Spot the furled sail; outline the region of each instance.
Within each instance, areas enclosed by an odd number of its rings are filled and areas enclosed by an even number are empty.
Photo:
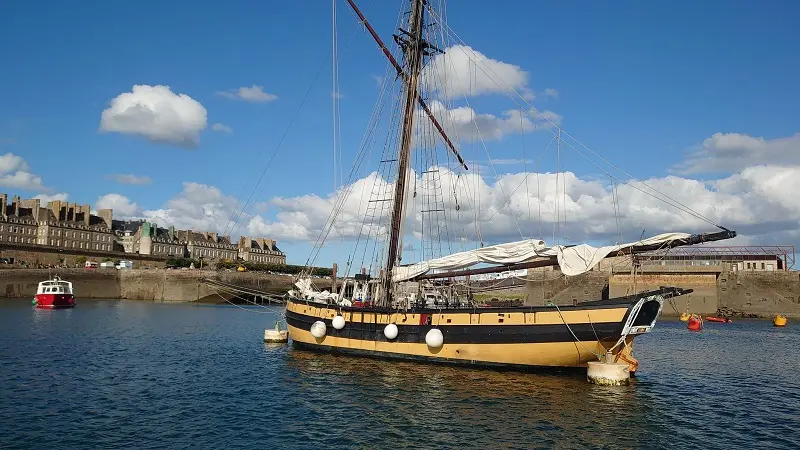
[[[466,268],[481,263],[506,265],[530,262],[538,259],[556,257],[562,272],[569,277],[588,272],[611,253],[634,246],[643,246],[665,244],[665,246],[672,241],[690,239],[690,234],[673,232],[662,234],[631,243],[599,247],[599,248],[586,244],[567,246],[560,245],[548,247],[543,240],[533,239],[495,245],[458,253],[406,266],[394,267],[391,281],[398,282],[409,280],[433,270],[454,270]]]

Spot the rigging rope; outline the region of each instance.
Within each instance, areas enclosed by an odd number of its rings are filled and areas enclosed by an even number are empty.
[[[491,77],[481,66],[480,70],[499,88],[504,88],[508,97],[520,107],[520,102],[529,107],[535,118],[543,119],[550,124],[551,128],[555,128],[557,133],[561,133],[573,141],[579,146],[587,151],[615,170],[628,177],[629,181],[620,181],[642,192],[677,208],[682,211],[721,229],[726,230],[724,227],[702,214],[664,193],[659,191],[643,181],[637,180],[632,175],[610,162],[564,130],[550,118],[540,113],[538,109],[529,102],[525,97],[487,66],[486,69],[497,77],[505,86],[500,86],[495,78]],[[455,40],[462,44],[459,49],[466,54],[467,50],[472,53],[472,57],[467,53],[469,60],[480,60],[475,53],[458,34],[445,22],[444,26],[449,34],[453,36]],[[568,142],[567,145],[608,175],[614,177]],[[441,20],[440,15],[429,5],[428,9],[433,16]],[[652,191],[651,193],[638,188],[632,184],[637,183]],[[512,97],[508,92],[513,92],[519,100]],[[555,133],[550,129],[550,133]]]
[[[311,84],[305,93],[298,107],[295,111],[287,126],[259,176],[256,183],[243,207],[236,213],[241,199],[237,197],[237,202],[232,212],[224,231],[223,235],[231,235],[235,232],[244,216],[246,211],[262,182],[278,151],[281,147],[304,107],[321,74],[326,62],[326,58],[321,58],[321,61]],[[346,55],[354,38],[360,28],[356,27],[350,37],[342,54]],[[374,6],[374,2],[367,8],[369,9]],[[263,189],[259,192],[259,196]]]

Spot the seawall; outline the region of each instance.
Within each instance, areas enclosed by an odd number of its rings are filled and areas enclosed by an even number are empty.
[[[557,270],[534,273],[527,277],[535,281],[528,281],[526,305],[541,305],[549,301],[559,305],[565,305],[603,298],[607,296],[616,297],[656,289],[662,286],[671,286],[694,289],[691,294],[675,298],[665,304],[663,311],[664,316],[676,316],[685,311],[702,314],[715,314],[719,308],[728,308],[748,314],[768,317],[779,313],[794,317],[800,317],[800,271],[752,272],[733,272],[700,268],[699,270],[677,270],[668,273],[651,271],[637,273],[635,277],[628,273],[612,273],[608,271],[591,271],[576,277],[566,278]]]
[[[201,301],[224,301],[217,290],[209,287],[199,280],[205,278],[214,279],[228,283],[240,285],[268,292],[284,293],[291,288],[292,276],[251,272],[240,273],[223,271],[143,269],[126,270],[106,269],[61,269],[48,271],[47,269],[2,269],[0,273],[0,297],[19,298],[34,298],[38,283],[46,279],[52,274],[57,274],[65,280],[72,282],[77,298],[120,299],[172,302]]]

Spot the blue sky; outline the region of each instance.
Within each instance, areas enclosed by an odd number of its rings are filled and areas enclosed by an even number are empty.
[[[331,5],[329,1],[279,2],[77,2],[33,1],[3,1],[0,12],[0,110],[0,155],[11,153],[24,159],[30,173],[40,176],[47,193],[0,185],[0,191],[25,195],[67,193],[71,201],[96,204],[98,198],[114,192],[137,204],[138,211],[161,210],[191,182],[217,187],[226,196],[247,196],[310,86],[312,93],[272,164],[256,200],[269,203],[273,197],[291,198],[308,194],[327,195],[331,190],[331,94],[330,77]],[[538,94],[532,104],[561,115],[564,129],[638,178],[663,177],[690,152],[716,133],[733,133],[772,140],[792,138],[799,131],[797,107],[800,96],[800,32],[792,22],[800,12],[797,2],[732,2],[718,1],[661,3],[625,1],[603,3],[506,1],[489,4],[473,1],[448,2],[448,23],[470,47],[493,59],[515,65],[528,74],[528,86]],[[153,142],[132,134],[99,131],[102,112],[116,96],[130,91],[134,85],[164,85],[201,103],[208,117],[195,148]],[[340,58],[342,145],[347,169],[360,140],[378,90],[374,77],[383,73],[387,64],[367,33],[362,32],[345,2],[338,2],[340,49],[348,48]],[[390,42],[400,2],[362,0],[358,4],[385,40]],[[686,179],[714,180],[732,176],[753,165],[772,163],[770,150],[724,170],[704,170],[680,175]],[[218,92],[257,85],[278,98],[267,102],[232,101]],[[499,114],[510,105],[502,95],[477,97],[471,105],[482,113]],[[308,245],[278,237],[291,262],[303,263]],[[131,174],[152,179],[151,184],[127,185],[104,178],[107,174]],[[499,157],[510,157],[516,135],[493,144]],[[569,169],[588,178],[598,173],[583,163]],[[275,221],[280,208],[270,204],[262,214],[266,221]],[[800,151],[794,140],[774,152]],[[232,133],[211,131],[215,122],[231,127]],[[540,94],[547,88],[558,90],[557,99]],[[794,171],[800,158],[780,162]]]

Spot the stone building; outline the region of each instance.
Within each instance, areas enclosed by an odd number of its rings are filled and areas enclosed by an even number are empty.
[[[91,214],[90,205],[80,205],[58,200],[49,202],[43,208],[40,199],[21,200],[18,196],[14,196],[9,203],[6,194],[0,194],[0,241],[10,243],[47,246],[68,249],[80,249],[98,251],[113,251],[114,235],[111,230],[112,209],[102,209],[97,211],[97,215]]]
[[[143,255],[149,255],[169,257],[185,257],[185,242],[179,240],[175,229],[171,226],[167,229],[158,227],[156,223],[151,223],[144,220],[137,220],[133,221],[114,221],[113,227],[118,240],[126,253],[137,253]]]
[[[176,232],[179,241],[186,243],[186,254],[191,258],[196,259],[203,258],[209,260],[235,260],[238,255],[238,246],[231,242],[230,236],[220,236],[214,232],[197,232],[190,230],[181,230]]]
[[[268,264],[286,264],[286,255],[277,248],[275,240],[263,238],[254,238],[243,236],[239,239],[238,250],[238,255],[241,260],[248,262]]]
[[[123,248],[124,253],[138,253],[138,242],[140,234],[139,229],[145,221],[143,220],[112,220],[112,229],[116,236],[116,243]]]
[[[37,243],[37,233],[38,227],[37,216],[34,216],[33,210],[28,207],[23,207],[22,202],[18,196],[14,196],[9,204],[7,194],[4,193],[0,195],[0,244],[28,244],[32,245]]]

